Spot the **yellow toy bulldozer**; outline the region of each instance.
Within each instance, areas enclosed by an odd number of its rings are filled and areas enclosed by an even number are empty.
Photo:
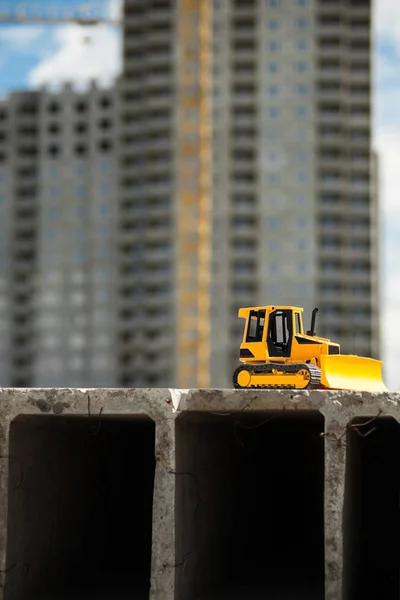
[[[265,306],[239,309],[238,316],[245,319],[243,340],[240,349],[240,364],[233,373],[233,384],[235,388],[249,388],[330,389],[367,391],[387,391],[381,373],[382,362],[371,358],[340,354],[340,346],[326,338],[317,337],[315,333],[316,307],[312,313],[311,328],[304,334],[302,318],[303,308],[288,306]]]

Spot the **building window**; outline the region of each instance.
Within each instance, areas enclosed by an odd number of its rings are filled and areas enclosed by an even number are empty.
[[[297,219],[297,226],[302,229],[306,227],[307,223],[307,219],[305,217],[301,217]]]
[[[307,263],[301,262],[299,263],[298,264],[298,272],[305,274],[307,271]]]
[[[308,48],[308,44],[307,40],[303,39],[300,39],[295,42],[295,48],[297,48],[299,50],[305,50]]]
[[[271,51],[277,51],[278,49],[278,42],[275,40],[271,40],[268,44],[267,48]]]
[[[306,172],[302,171],[299,171],[296,176],[297,182],[298,183],[303,183],[307,181],[307,176]]]
[[[101,108],[106,109],[110,107],[111,106],[111,102],[109,98],[105,96],[104,97],[100,99],[99,104]]]
[[[58,113],[60,109],[60,106],[55,102],[51,102],[48,107],[48,111],[54,114]]]
[[[300,61],[295,64],[295,70],[298,72],[305,72],[307,68],[307,66],[305,62],[304,61]]]
[[[268,67],[268,71],[271,73],[277,73],[278,71],[278,67],[277,63],[269,63]]]
[[[267,180],[269,185],[272,186],[277,184],[278,180],[277,174],[275,173],[271,173],[267,175]]]
[[[86,124],[84,123],[77,123],[75,126],[75,132],[78,134],[82,134],[86,132],[87,130]]]
[[[269,252],[277,252],[279,247],[279,245],[277,241],[275,240],[271,240],[273,241],[269,241],[268,246],[268,248]]]
[[[271,118],[275,118],[279,116],[279,108],[277,107],[270,107],[268,111],[268,113]]]
[[[110,151],[112,147],[112,144],[107,140],[103,140],[99,142],[99,146],[98,147],[100,152],[104,152],[105,153]]]
[[[277,273],[278,269],[278,265],[277,262],[270,262],[269,265],[269,269],[270,273]]]
[[[277,217],[271,217],[267,218],[267,225],[269,229],[277,229],[279,224],[279,221]]]
[[[75,105],[75,109],[78,113],[82,113],[86,112],[87,108],[87,104],[84,102],[77,102]]]
[[[86,146],[82,144],[77,144],[79,145],[76,145],[74,150],[77,155],[81,156],[86,154],[87,152],[87,148]]]
[[[296,94],[303,95],[309,92],[309,88],[307,85],[303,84],[298,84],[295,87]]]
[[[305,117],[307,114],[307,108],[304,106],[297,106],[295,110],[295,116],[301,117]]]
[[[55,145],[52,145],[48,147],[48,153],[52,158],[56,157],[59,153],[59,147]]]
[[[306,240],[302,239],[300,241],[299,239],[297,246],[299,251],[306,250],[307,246],[307,244]]]
[[[111,187],[110,183],[108,182],[106,182],[101,184],[101,191],[102,195],[107,195],[110,193]]]
[[[298,29],[306,29],[308,25],[308,19],[304,18],[305,17],[301,17],[296,20],[296,25]]]
[[[98,207],[98,211],[100,215],[104,216],[108,216],[110,213],[110,206],[106,204],[103,204]]]

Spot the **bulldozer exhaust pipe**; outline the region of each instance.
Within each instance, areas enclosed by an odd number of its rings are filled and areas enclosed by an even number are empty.
[[[316,313],[318,312],[318,308],[314,308],[312,312],[311,324],[311,328],[309,334],[309,335],[314,336],[315,336],[315,329]]]

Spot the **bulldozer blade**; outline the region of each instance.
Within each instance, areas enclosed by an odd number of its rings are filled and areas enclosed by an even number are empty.
[[[321,355],[321,384],[326,388],[343,390],[366,391],[377,392],[388,391],[382,379],[382,362],[371,358],[361,357],[353,355]]]

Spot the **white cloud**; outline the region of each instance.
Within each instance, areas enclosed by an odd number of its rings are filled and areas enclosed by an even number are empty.
[[[375,135],[375,148],[377,149],[379,157],[379,174],[380,182],[381,204],[382,209],[386,212],[398,212],[400,217],[400,113],[398,109],[398,115],[399,123],[391,126],[377,128]]]
[[[114,20],[120,20],[122,16],[123,10],[123,0],[109,0],[107,10],[107,15],[109,19]]]
[[[18,52],[26,50],[31,51],[32,44],[34,44],[46,31],[45,27],[37,25],[16,25],[18,26],[2,27],[0,29],[0,43],[6,43],[9,47],[11,51]]]
[[[68,81],[72,81],[78,86],[87,85],[91,79],[95,79],[102,85],[110,85],[119,72],[121,60],[121,37],[120,32],[106,25],[98,25],[94,27],[86,27],[70,24],[55,29],[52,34],[56,50],[39,63],[30,73],[28,78],[30,86],[37,87],[43,85],[56,86]]]
[[[375,0],[374,28],[377,33],[382,33],[388,36],[398,37],[400,33],[400,2],[397,0]]]
[[[382,348],[382,356],[384,364],[385,381],[390,389],[400,389],[400,373],[398,367],[398,356],[400,352],[400,259],[400,205],[399,197],[400,193],[400,114],[397,114],[397,120],[390,126],[376,128],[374,145],[378,152],[379,158],[379,188],[382,226],[381,249],[382,288],[381,292],[382,302],[381,308]]]

